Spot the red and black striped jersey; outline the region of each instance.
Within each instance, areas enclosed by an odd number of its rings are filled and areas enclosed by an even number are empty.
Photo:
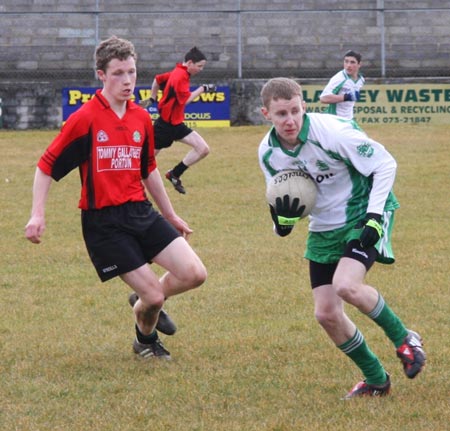
[[[57,181],[62,178],[75,168],[79,167],[82,187],[79,208],[86,210],[120,205],[126,202],[146,200],[146,194],[141,179],[146,178],[156,167],[154,151],[153,127],[149,113],[131,101],[127,101],[126,114],[120,119],[98,89],[95,96],[70,116],[56,137],[39,160],[38,167],[45,173]]]

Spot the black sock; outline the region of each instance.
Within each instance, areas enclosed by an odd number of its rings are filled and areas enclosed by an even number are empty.
[[[145,344],[150,344],[154,342],[158,339],[158,335],[156,330],[154,330],[151,334],[147,335],[142,334],[140,330],[137,325],[138,324],[135,324],[136,334],[137,339],[140,343]]]
[[[188,166],[187,166],[181,161],[180,163],[173,168],[172,172],[174,176],[179,178],[188,168]]]

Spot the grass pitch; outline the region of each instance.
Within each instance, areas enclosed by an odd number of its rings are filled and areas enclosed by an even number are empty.
[[[24,239],[24,227],[30,214],[32,182],[37,159],[57,132],[53,131],[0,132],[1,241],[0,246],[0,429],[27,431],[106,431],[146,429],[182,431],[234,431],[347,430],[351,429],[384,430],[414,429],[440,431],[448,428],[450,383],[448,361],[450,349],[446,341],[450,324],[449,259],[449,126],[365,127],[366,131],[390,150],[399,163],[395,192],[402,206],[397,213],[394,245],[397,261],[393,266],[375,265],[367,280],[377,287],[406,324],[423,335],[429,363],[422,374],[408,381],[390,343],[375,324],[351,308],[346,308],[390,373],[393,382],[392,395],[384,399],[339,400],[361,377],[357,368],[334,347],[314,319],[306,262],[302,257],[307,223],[299,224],[288,238],[277,238],[272,232],[270,217],[264,199],[264,181],[257,162],[257,147],[267,126],[199,130],[211,146],[210,156],[187,171],[183,179],[188,195],[179,195],[168,184],[168,192],[178,213],[189,222],[194,231],[191,242],[210,272],[207,282],[197,290],[170,299],[165,306],[180,327],[176,336],[163,338],[174,359],[168,363],[139,361],[132,353],[133,317],[127,302],[129,290],[119,279],[101,284],[89,260],[81,236],[78,204],[79,180],[76,171],[52,187],[47,208],[47,228],[42,244],[35,246]],[[162,174],[182,158],[188,148],[179,143],[159,154],[158,161]]]

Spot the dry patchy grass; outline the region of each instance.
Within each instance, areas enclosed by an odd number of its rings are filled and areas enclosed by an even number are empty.
[[[398,212],[394,246],[398,263],[390,267],[375,266],[368,278],[379,289],[405,322],[424,336],[429,359],[425,372],[412,382],[405,378],[391,345],[375,325],[352,309],[348,310],[393,377],[392,397],[341,402],[340,398],[360,377],[357,369],[334,347],[314,320],[306,263],[302,257],[307,225],[298,225],[292,235],[283,239],[274,236],[264,198],[264,185],[257,161],[257,146],[267,127],[248,127],[200,130],[212,147],[211,155],[183,176],[188,193],[184,197],[169,189],[175,208],[195,229],[191,242],[209,269],[209,280],[200,289],[171,299],[166,307],[178,323],[179,333],[164,341],[175,359],[170,363],[142,362],[132,356],[133,318],[127,303],[128,289],[118,280],[100,284],[88,259],[81,236],[77,206],[79,190],[78,175],[73,173],[52,188],[48,205],[47,228],[43,243],[37,247],[24,240],[23,229],[29,215],[35,162],[53,136],[55,131],[0,132],[1,241],[0,256],[0,293],[2,313],[0,320],[0,428],[7,430],[167,430],[262,431],[349,429],[385,430],[422,429],[440,431],[448,427],[449,349],[445,339],[449,326],[449,201],[448,146],[449,126],[367,127],[366,131],[386,145],[400,163],[395,190],[402,206]],[[178,143],[158,157],[162,173],[182,157],[187,149]]]

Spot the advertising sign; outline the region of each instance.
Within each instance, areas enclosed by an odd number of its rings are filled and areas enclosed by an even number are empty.
[[[215,92],[211,93],[203,93],[186,106],[185,113],[185,123],[190,127],[230,127],[230,92],[228,86],[219,86]],[[93,97],[97,88],[95,87],[69,87],[62,90],[62,101],[63,123],[66,121],[70,114],[74,112],[84,103],[85,103]],[[137,103],[144,99],[149,99],[151,92],[151,88],[143,87],[136,87],[133,99]],[[156,103],[147,109],[153,120],[159,117]],[[162,96],[160,92],[158,99]],[[196,86],[190,90],[195,90]]]
[[[388,84],[384,85],[366,84],[361,91],[361,98],[354,106],[354,117],[361,126],[365,124],[450,124],[450,84]],[[319,98],[324,86],[306,85],[302,87],[308,112],[325,112],[327,105],[320,103]]]

